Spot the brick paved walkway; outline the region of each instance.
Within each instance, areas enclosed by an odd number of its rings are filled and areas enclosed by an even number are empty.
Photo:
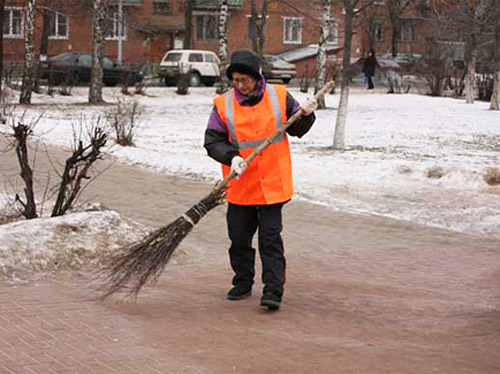
[[[174,262],[170,264],[156,285],[146,287],[136,302],[112,299],[101,303],[95,300],[96,294],[89,283],[94,278],[90,272],[81,271],[49,277],[23,285],[0,284],[0,374],[107,373],[183,373],[454,373],[491,374],[500,372],[500,249],[496,242],[374,217],[338,214],[325,207],[295,201],[285,207],[285,237],[288,265],[286,292],[282,311],[270,314],[258,307],[261,285],[258,281],[251,298],[237,302],[224,300],[231,278],[226,252],[227,243],[223,207],[211,212],[183,243]],[[126,216],[152,226],[168,223],[205,194],[211,188],[204,184],[150,173],[128,166],[116,165],[87,190],[87,198],[100,201]],[[2,157],[2,167],[9,167],[9,161]]]

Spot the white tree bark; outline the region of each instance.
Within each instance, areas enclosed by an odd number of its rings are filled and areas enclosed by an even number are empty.
[[[220,12],[219,25],[219,47],[220,71],[220,79],[219,84],[217,88],[217,93],[220,94],[227,91],[229,87],[229,83],[228,79],[226,75],[226,71],[228,62],[228,37],[227,33],[228,13],[228,0],[221,0]]]
[[[91,76],[89,90],[89,103],[99,103],[103,102],[102,92],[103,78],[102,59],[103,61],[104,34],[103,25],[105,14],[106,0],[93,0],[93,16],[92,39],[92,61]]]
[[[467,69],[466,84],[465,89],[466,103],[473,104],[476,94],[475,85],[476,87],[476,72],[477,54],[478,52],[476,39],[474,35],[472,35],[469,45],[469,51],[467,65]]]
[[[492,14],[491,21],[492,19],[492,26],[494,37],[493,48],[494,64],[495,68],[494,77],[494,82],[492,95],[490,103],[490,110],[500,110],[500,0],[490,0],[490,10]]]
[[[333,143],[333,149],[338,150],[343,150],[345,147],[345,130],[347,118],[348,101],[349,93],[349,74],[352,40],[352,35],[353,33],[352,28],[353,18],[355,14],[355,8],[357,4],[357,1],[347,0],[343,0],[345,16],[344,17],[344,36],[343,63],[341,89],[339,108],[338,107]]]
[[[330,27],[331,9],[332,0],[323,0],[322,15],[320,23],[320,35],[318,45],[317,65],[316,72],[316,81],[314,93],[316,94],[326,83],[326,56],[327,43],[330,31]],[[325,99],[323,95],[318,103],[318,108],[322,109],[326,108]]]
[[[35,58],[34,43],[34,32],[35,0],[27,0],[25,30],[25,57],[20,101],[21,104],[31,104],[31,99],[34,81],[34,62]]]
[[[494,82],[492,95],[490,103],[490,110],[494,110],[496,111],[500,110],[500,69],[495,72],[494,78]]]

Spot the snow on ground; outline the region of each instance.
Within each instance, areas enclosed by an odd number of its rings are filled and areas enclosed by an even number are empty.
[[[500,238],[500,187],[487,185],[483,179],[486,167],[500,167],[500,113],[488,110],[489,103],[478,102],[468,106],[464,101],[448,98],[434,98],[418,95],[388,95],[381,91],[369,92],[354,87],[351,91],[346,132],[346,151],[331,151],[339,94],[327,95],[328,110],[317,111],[317,121],[312,130],[302,139],[291,138],[296,197],[327,205],[339,211],[377,215],[445,228],[470,234]],[[160,172],[216,181],[220,174],[219,165],[208,157],[203,147],[204,130],[212,108],[213,88],[191,88],[188,96],[177,96],[174,88],[155,87],[147,89],[147,96],[132,96],[144,106],[146,115],[137,134],[136,147],[109,146],[107,152],[123,160],[148,167]],[[36,95],[34,101],[40,105],[28,110],[28,115],[33,116],[41,110],[44,114],[34,133],[45,142],[67,147],[71,144],[73,133],[72,125],[78,123],[79,116],[84,115],[89,123],[91,118],[110,109],[109,105],[93,107],[86,104],[87,88],[76,87],[70,97]],[[119,95],[119,89],[105,89],[105,101],[114,102]],[[296,88],[291,88],[292,94],[300,101],[307,97]],[[432,171],[443,175],[439,178],[428,177]]]
[[[60,269],[77,268],[87,265],[93,265],[105,263],[109,253],[144,236],[146,232],[145,228],[137,224],[125,221],[115,211],[95,211],[74,213],[59,217],[37,219],[26,221],[21,221],[0,225],[0,273],[14,281],[29,277],[35,273],[45,273]]]

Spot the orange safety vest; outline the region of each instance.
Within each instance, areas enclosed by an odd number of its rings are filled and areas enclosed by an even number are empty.
[[[238,103],[234,88],[214,99],[214,104],[220,117],[227,127],[230,142],[238,147],[241,156],[246,159],[253,151],[286,122],[286,86],[268,84],[260,102],[253,106],[243,106]],[[237,179],[232,179],[228,184],[226,191],[227,201],[234,204],[243,205],[268,205],[288,201],[293,195],[292,170],[289,144],[286,134],[278,137],[249,164],[245,172]],[[224,179],[231,171],[229,166],[222,164],[222,171]]]

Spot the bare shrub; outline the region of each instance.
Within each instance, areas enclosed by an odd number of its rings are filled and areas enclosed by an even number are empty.
[[[107,141],[107,135],[100,124],[100,118],[97,118],[96,122],[89,127],[85,126],[88,142],[84,145],[81,132],[84,127],[82,118],[79,125],[79,132],[73,128],[73,137],[74,139],[72,155],[67,158],[59,186],[56,201],[53,208],[51,216],[53,217],[63,215],[72,208],[82,189],[82,181],[90,178],[88,174],[91,167],[97,160],[102,159],[102,149],[105,145]]]
[[[445,173],[442,167],[436,166],[437,167],[432,167],[427,170],[426,173],[427,178],[434,179],[439,179],[443,177]]]
[[[415,66],[415,71],[427,84],[429,96],[442,96],[443,91],[446,87],[446,83],[453,74],[453,64],[451,47],[439,42],[438,40],[429,40],[427,51],[422,62]]]
[[[144,110],[137,100],[129,100],[118,98],[115,106],[107,115],[107,122],[114,132],[117,145],[118,144],[124,146],[133,146],[136,131],[144,114]]]
[[[128,92],[128,87],[130,87],[132,82],[132,71],[127,69],[128,70],[124,70],[121,74],[121,93],[124,95],[130,95],[129,90]]]
[[[142,80],[135,84],[135,89],[134,93],[140,95],[145,95],[146,93],[146,82],[144,78],[143,80]]]
[[[70,96],[73,86],[78,84],[78,76],[73,73],[69,68],[65,70],[65,71],[62,78],[60,91],[59,93],[64,96]]]
[[[387,93],[391,94],[395,94],[408,93],[410,89],[410,84],[409,80],[393,70],[388,70],[383,76],[385,80],[383,85],[386,86],[388,90]]]
[[[29,148],[29,141],[34,129],[36,125],[42,117],[42,115],[27,120],[25,112],[20,117],[16,117],[13,113],[9,117],[12,133],[7,136],[9,140],[9,149],[15,149],[21,172],[21,177],[24,182],[24,199],[16,192],[15,199],[16,203],[21,206],[20,212],[27,219],[37,218],[38,216],[34,190],[34,182],[32,165],[35,161],[30,161]],[[36,151],[34,158],[36,160]]]
[[[498,185],[500,185],[500,168],[496,167],[489,167],[485,169],[485,172],[483,176],[484,181],[489,185],[493,186]]]

